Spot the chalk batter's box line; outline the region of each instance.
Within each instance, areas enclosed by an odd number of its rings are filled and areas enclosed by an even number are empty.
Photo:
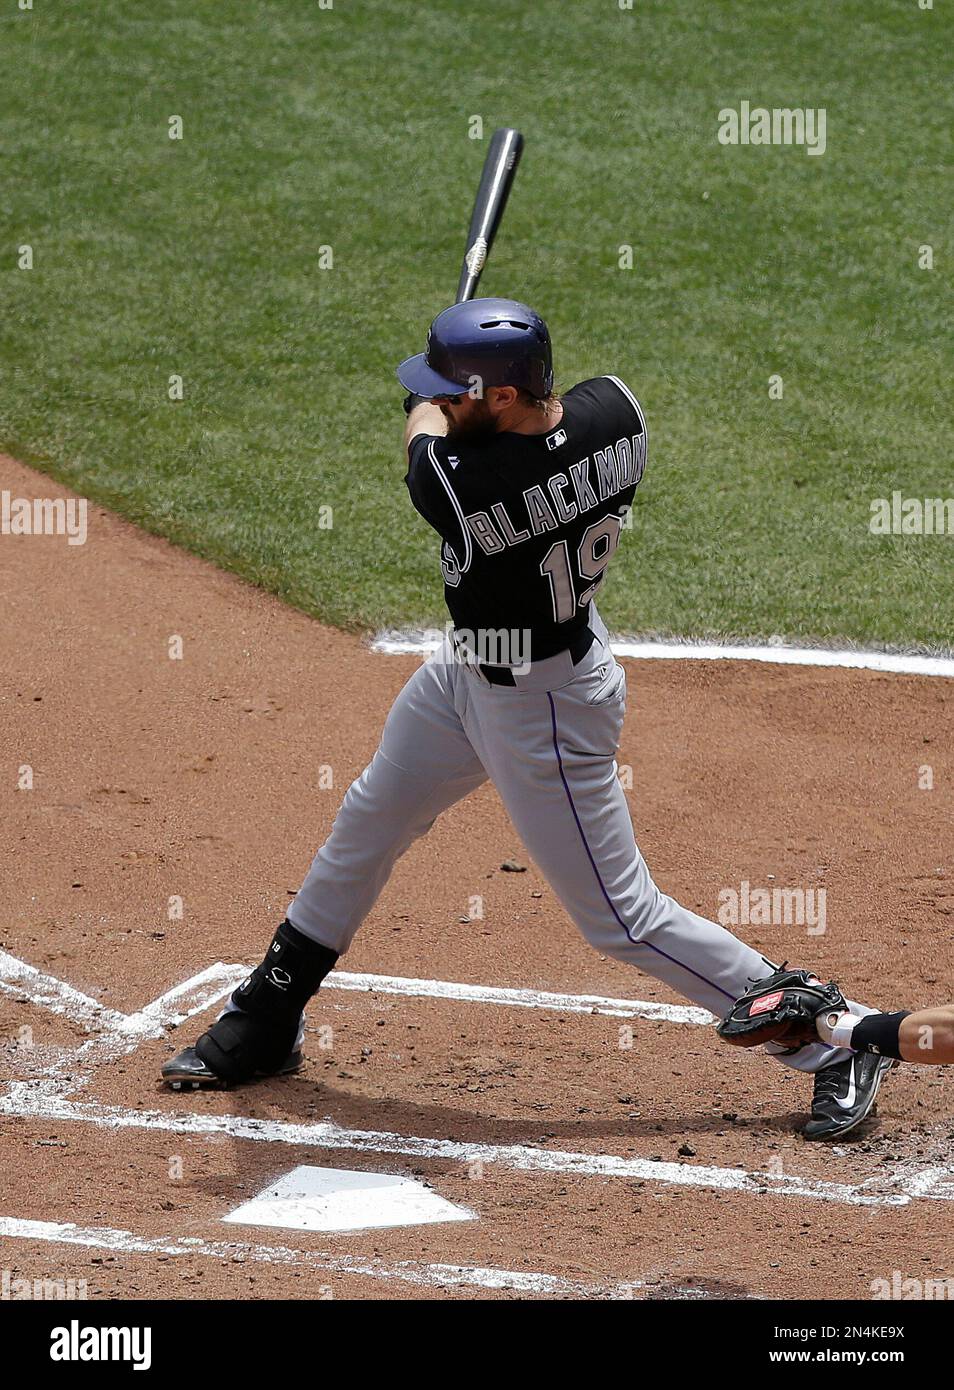
[[[574,1298],[627,1301],[653,1286],[642,1280],[605,1284],[588,1283],[541,1272],[439,1263],[425,1263],[411,1260],[392,1262],[334,1253],[233,1241],[212,1241],[194,1237],[143,1237],[126,1230],[5,1217],[0,1217],[0,1238],[69,1245],[124,1254],[211,1258],[221,1262],[254,1262],[273,1266],[308,1268],[331,1275],[391,1280],[426,1288],[444,1289],[469,1288],[514,1292],[525,1297]],[[668,1292],[685,1299],[706,1297],[705,1292],[687,1285]]]
[[[36,1006],[64,1016],[88,1030],[137,1041],[163,1035],[166,1029],[221,1001],[250,970],[246,965],[217,962],[170,990],[134,1014],[127,1015],[111,1009],[55,977],[47,975],[6,952],[0,950],[0,991],[25,998]],[[328,976],[321,989],[372,993],[585,1014],[704,1026],[714,1023],[713,1015],[698,1007],[596,995],[586,995],[339,971]]]
[[[195,1135],[224,1134],[232,1138],[445,1160],[463,1164],[494,1163],[526,1171],[623,1178],[754,1193],[790,1195],[857,1205],[905,1205],[916,1198],[954,1199],[954,1169],[936,1168],[881,1181],[879,1191],[868,1182],[856,1185],[816,1181],[791,1175],[536,1149],[529,1147],[465,1143],[372,1131],[346,1130],[332,1123],[307,1126],[235,1116],[201,1116],[131,1110],[68,1100],[68,1083],[47,1082],[41,1089],[24,1081],[11,1083],[0,1112],[25,1118],[42,1118],[91,1123],[109,1129],[142,1128]],[[169,1023],[204,1009],[232,987],[247,968],[219,963],[173,989],[133,1016],[116,1015],[104,1041],[129,1053],[147,1038],[162,1036]],[[601,1001],[599,996],[563,996],[379,976],[351,976],[343,987],[357,989],[392,987],[398,994],[440,989],[439,997],[459,998],[461,989],[482,1002],[519,1002],[526,1007],[545,997],[546,1006],[589,1011]],[[1,952],[0,967],[16,974],[21,990],[33,976],[39,977],[38,1002],[67,1011],[78,992]],[[602,1004],[614,1010],[640,1002],[603,999]],[[82,1010],[97,1004],[87,996],[79,996]],[[76,1051],[78,1055],[97,1043],[95,1038]],[[680,1006],[649,1006],[669,1010]]]
[[[618,657],[636,660],[656,660],[735,661],[841,669],[863,669],[887,673],[954,678],[954,659],[950,654],[940,655],[892,650],[883,651],[859,648],[837,649],[798,646],[777,642],[743,644],[727,642],[689,640],[663,640],[617,635],[610,638],[611,651]],[[371,649],[384,655],[413,655],[424,659],[441,646],[445,633],[438,629],[390,629],[378,633],[371,643]]]
[[[131,1129],[170,1133],[202,1139],[214,1136],[324,1150],[383,1154],[450,1163],[473,1170],[483,1165],[498,1165],[512,1170],[551,1176],[635,1180],[756,1195],[790,1196],[857,1206],[905,1206],[916,1200],[954,1200],[954,1169],[940,1167],[852,1184],[810,1179],[783,1172],[767,1172],[610,1155],[410,1136],[394,1132],[350,1129],[329,1121],[311,1124],[257,1119],[241,1116],[149,1111],[74,1100],[22,1083],[11,1083],[7,1095],[0,1099],[0,1113],[24,1119],[86,1123],[113,1133]]]

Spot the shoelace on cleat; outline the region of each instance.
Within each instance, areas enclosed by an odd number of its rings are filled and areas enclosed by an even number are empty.
[[[830,1095],[836,1098],[840,1093],[845,1075],[843,1063],[832,1067],[824,1068],[816,1074],[814,1089],[814,1099]]]

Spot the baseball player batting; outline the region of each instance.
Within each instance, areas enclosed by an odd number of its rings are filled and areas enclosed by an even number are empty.
[[[408,680],[387,717],[377,752],[346,795],[331,829],[264,957],[207,1032],[161,1070],[172,1086],[239,1083],[296,1070],[301,1064],[304,1008],[350,943],[386,883],[395,862],[441,813],[489,779],[498,791],[516,830],[580,931],[595,949],[648,973],[718,1017],[777,967],[718,925],[684,908],[658,889],[636,843],[615,760],[624,714],[627,679],[611,650],[595,601],[622,536],[623,522],[648,463],[645,413],[630,387],[616,375],[596,376],[555,395],[550,336],[544,320],[524,303],[485,297],[455,304],[432,322],[425,351],[402,362],[396,373],[407,391],[406,482],[412,504],[441,539],[440,562],[451,626],[442,647]],[[805,1138],[830,1139],[848,1132],[869,1114],[891,1058],[823,1041],[814,1031],[806,1042],[765,1041],[763,1049],[782,1065],[815,1074],[814,1100]],[[861,1018],[876,1011],[845,1001],[845,1011]]]

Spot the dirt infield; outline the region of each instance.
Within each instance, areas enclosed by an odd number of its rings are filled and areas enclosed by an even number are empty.
[[[230,978],[214,972],[151,1011],[146,1006],[213,966],[256,962],[331,822],[343,791],[372,754],[386,710],[417,660],[382,656],[91,506],[86,545],[55,537],[0,536],[3,917],[0,935],[0,1049],[3,1191],[0,1200],[0,1265],[15,1278],[86,1279],[90,1297],[869,1297],[874,1278],[954,1276],[954,1087],[948,1072],[902,1067],[883,1088],[879,1120],[836,1149],[798,1139],[811,1082],[759,1057],[729,1051],[692,1015],[650,1007],[686,1001],[586,946],[527,857],[490,788],[452,810],[405,857],[340,968],[418,984],[324,988],[309,1010],[308,1062],[299,1077],[224,1094],[171,1095],[157,1084],[158,1065],[199,1031]],[[826,891],[824,927],[780,921],[738,929],[766,955],[812,965],[882,1008],[954,997],[954,682],[909,676],[697,662],[630,665],[630,706],[620,756],[640,843],[661,885],[694,909],[714,916],[723,890],[748,885]],[[222,1224],[237,1205],[300,1163],[412,1175],[476,1214],[473,1221],[332,1235]],[[64,495],[49,479],[0,459],[0,487],[28,497]],[[446,996],[440,982],[594,997],[600,1001]]]

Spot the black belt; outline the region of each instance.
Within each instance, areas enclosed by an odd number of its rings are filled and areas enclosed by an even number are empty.
[[[490,684],[513,687],[517,684],[512,669],[508,667],[483,664],[477,664],[477,669]],[[560,649],[569,652],[574,665],[578,664],[589,650],[595,639],[595,634],[586,626],[573,640],[567,648]],[[561,652],[553,652],[551,656],[559,655]]]

